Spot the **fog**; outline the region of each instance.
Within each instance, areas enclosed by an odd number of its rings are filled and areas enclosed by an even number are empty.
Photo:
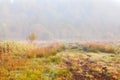
[[[119,40],[120,38],[120,1],[118,0],[0,0],[0,40],[26,40],[29,34],[33,32],[37,35],[37,40]]]

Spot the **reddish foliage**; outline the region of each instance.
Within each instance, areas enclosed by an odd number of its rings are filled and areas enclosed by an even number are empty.
[[[83,43],[85,44],[81,44],[84,48],[86,51],[95,52],[102,52],[111,53],[115,53],[115,48],[109,44],[105,43]]]
[[[109,71],[108,67],[104,67],[103,65],[99,64],[98,65],[95,61],[91,61],[89,58],[85,59],[82,58],[77,60],[70,59],[68,58],[68,59],[63,61],[65,62],[59,66],[64,67],[71,69],[70,70],[71,74],[72,72],[72,77],[73,79],[71,80],[115,80],[120,77],[120,73],[117,71],[116,73],[112,72],[114,73],[109,72]]]
[[[2,49],[0,45],[0,61],[2,58]]]

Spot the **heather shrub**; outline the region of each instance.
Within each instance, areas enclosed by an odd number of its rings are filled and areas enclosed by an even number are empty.
[[[64,45],[62,44],[60,44],[56,43],[58,44],[52,44],[48,46],[39,48],[36,48],[26,51],[26,55],[28,58],[39,57],[47,57],[55,55],[59,52],[64,50]]]
[[[0,61],[2,58],[2,49],[0,44]]]
[[[100,52],[111,53],[115,53],[115,47],[114,47],[111,45],[99,43],[88,43],[86,44],[82,44],[83,50],[89,52]]]

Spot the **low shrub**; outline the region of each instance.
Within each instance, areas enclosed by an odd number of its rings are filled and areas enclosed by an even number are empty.
[[[57,44],[52,44],[52,45],[40,48],[36,48],[26,51],[26,55],[28,58],[39,57],[48,57],[54,55],[55,55],[59,52],[64,50],[64,45],[63,44],[55,43]]]
[[[111,53],[115,53],[115,47],[114,47],[111,45],[99,43],[85,43],[87,44],[82,44],[83,50],[83,51],[92,52],[100,52]]]

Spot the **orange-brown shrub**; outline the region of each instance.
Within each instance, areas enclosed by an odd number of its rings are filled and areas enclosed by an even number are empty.
[[[54,43],[56,44],[52,44],[48,46],[40,48],[37,48],[26,51],[26,54],[28,58],[39,57],[46,57],[57,54],[57,52],[59,52],[63,50],[64,49],[64,45],[59,43]]]
[[[43,48],[34,48],[36,49],[28,50],[26,53],[26,54],[28,58],[41,57],[45,56],[45,49]]]
[[[0,45],[0,61],[2,58],[2,49]]]
[[[11,48],[9,43],[4,43],[4,47],[0,42],[0,61],[2,58],[2,54],[11,52],[12,50],[12,48]]]
[[[111,45],[103,43],[86,43],[81,45],[84,47],[84,50],[90,52],[88,51],[93,52],[102,52],[111,53],[115,53],[115,48]]]
[[[22,68],[22,66],[25,66],[29,64],[31,62],[27,60],[29,59],[25,59],[17,57],[5,56],[3,56],[3,59],[5,63],[4,65],[7,70],[15,70],[19,68]]]

